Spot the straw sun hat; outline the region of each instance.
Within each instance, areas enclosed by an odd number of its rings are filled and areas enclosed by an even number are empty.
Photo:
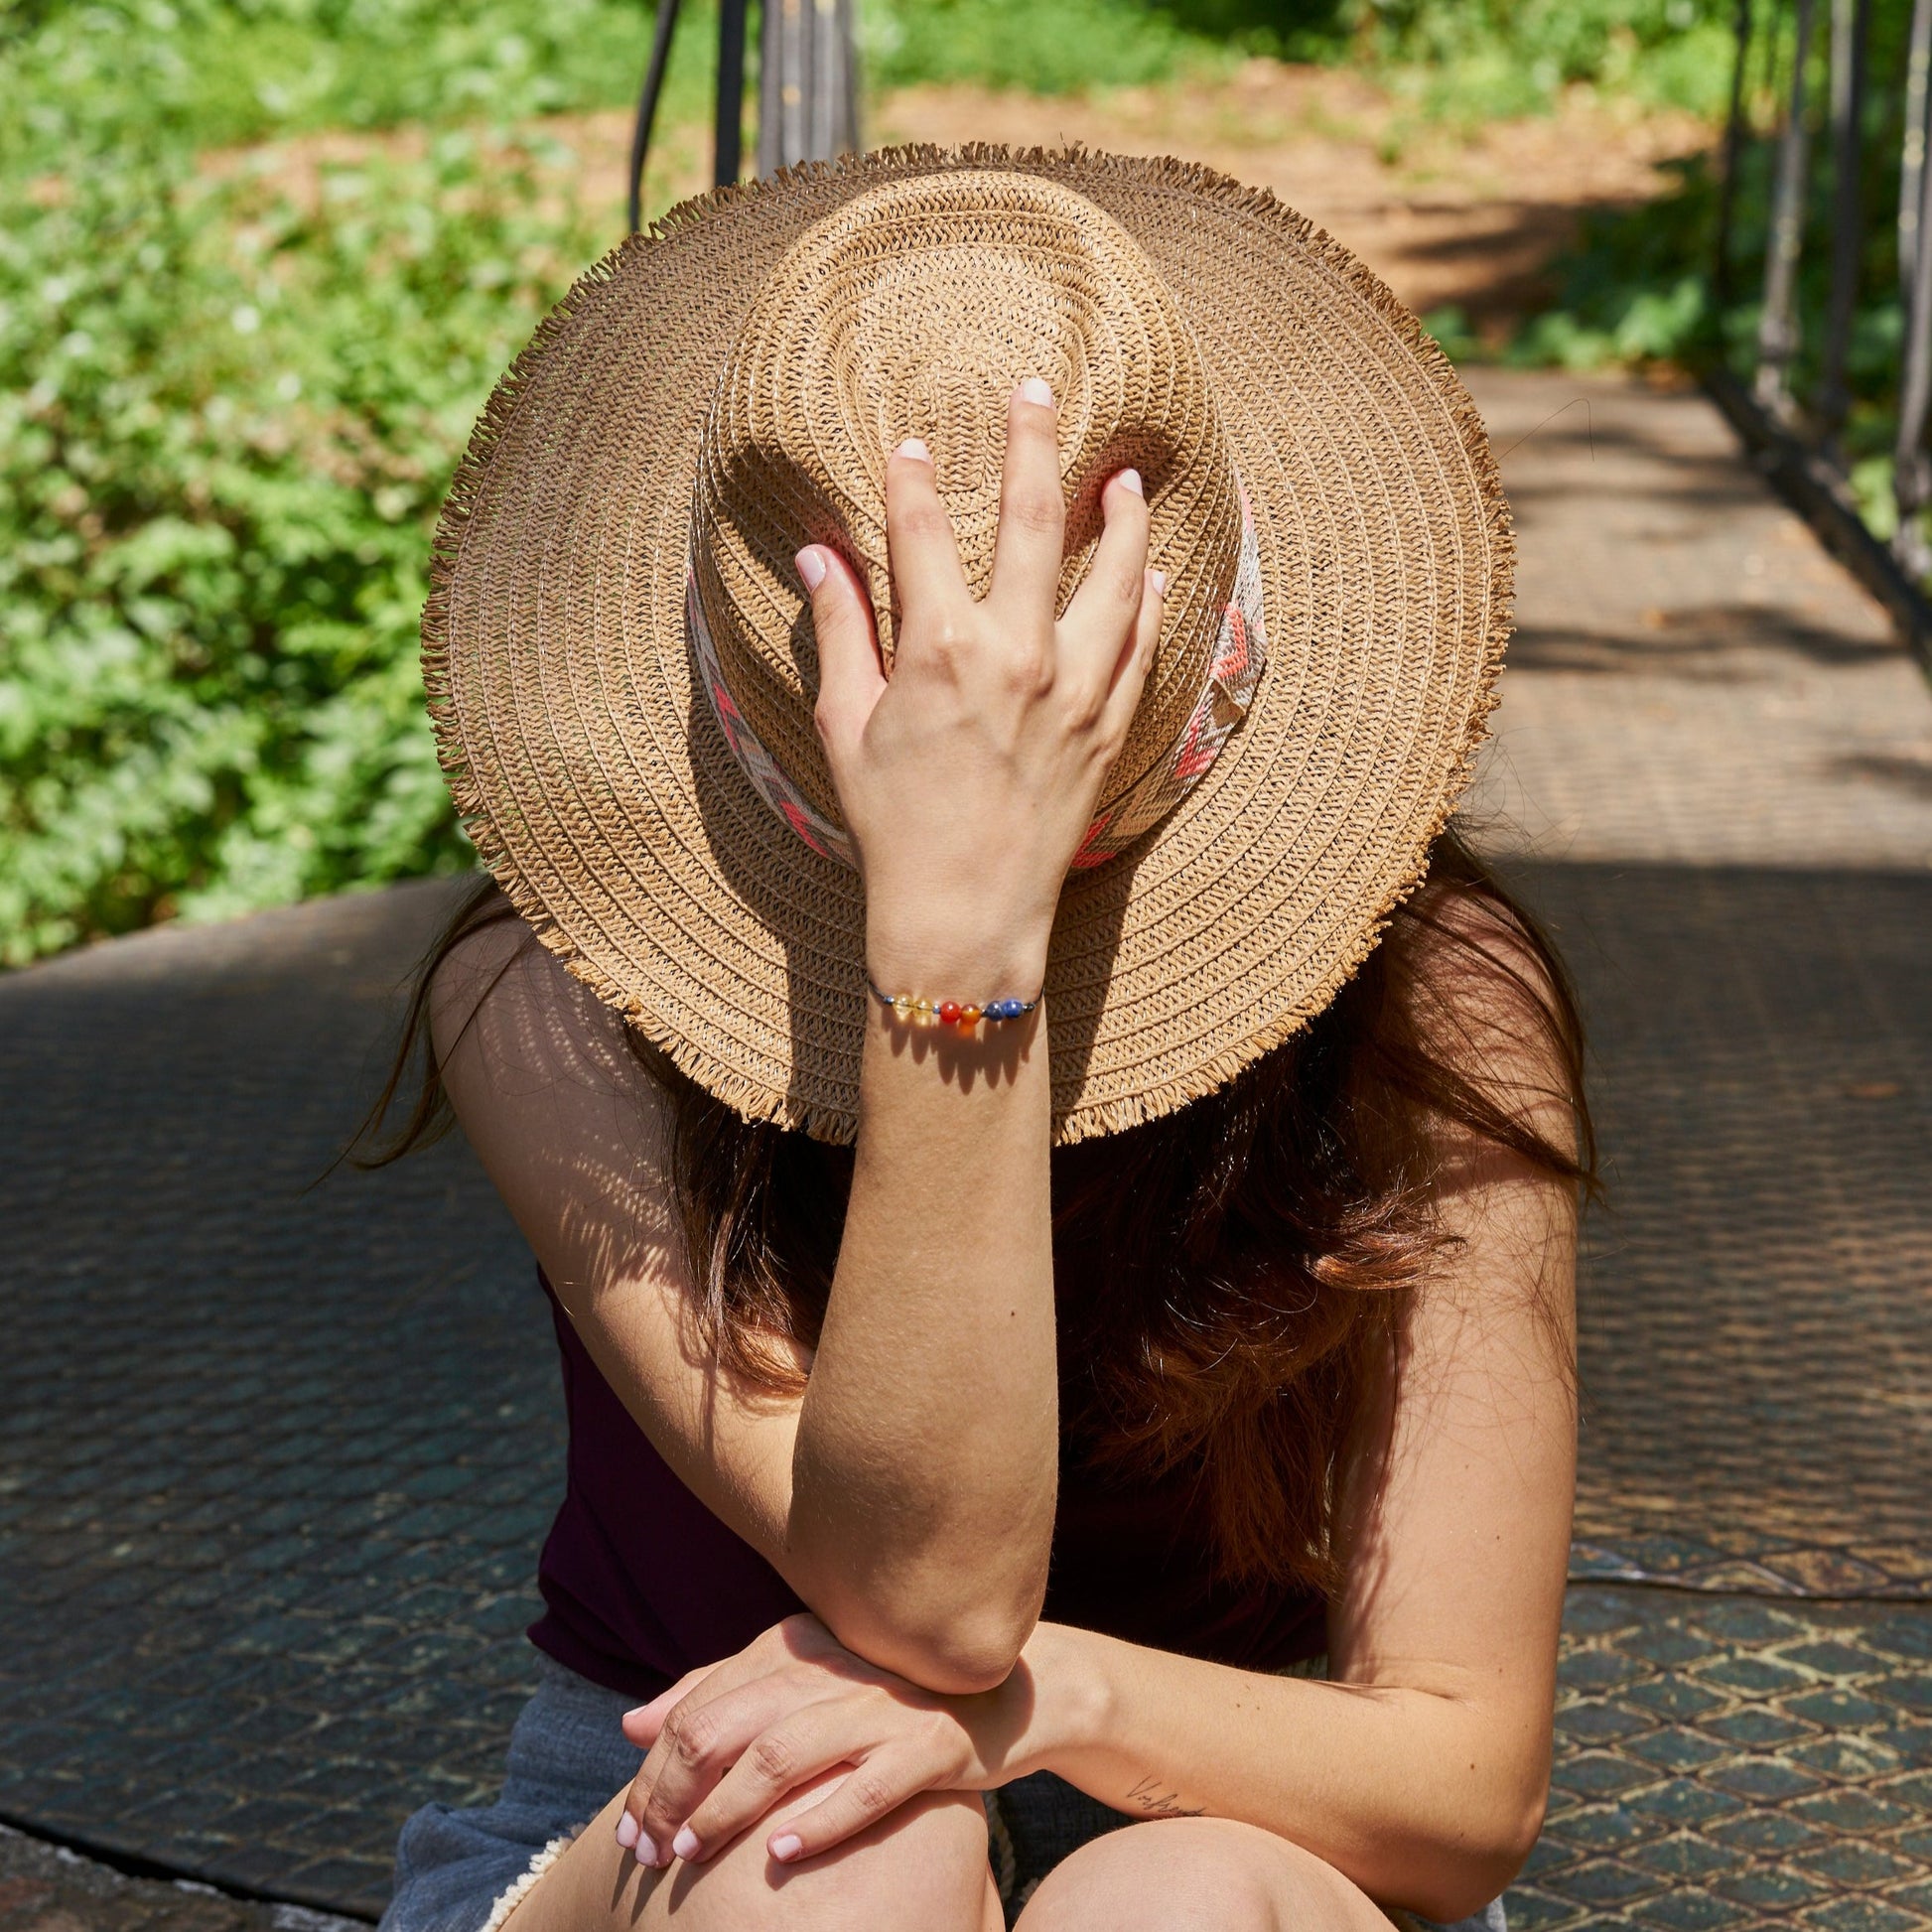
[[[1131,463],[1146,479],[1153,562],[1169,576],[1167,624],[1138,714],[1061,897],[1045,983],[1056,1139],[1069,1142],[1157,1117],[1216,1087],[1321,1011],[1370,949],[1464,783],[1506,633],[1512,556],[1507,512],[1479,419],[1447,362],[1385,287],[1338,245],[1267,195],[1176,161],[979,148],[884,152],[699,198],[596,265],[541,328],[487,404],[443,515],[423,635],[432,714],[445,772],[481,854],[542,940],[691,1076],[742,1113],[838,1141],[854,1137],[865,1014],[864,894],[811,718],[818,673],[809,610],[791,558],[808,541],[839,547],[871,589],[889,668],[896,630],[883,516],[886,455],[907,435],[926,440],[975,595],[990,581],[1007,395],[1030,374],[1052,384],[1068,519],[1063,606],[1093,552],[1103,482]]]

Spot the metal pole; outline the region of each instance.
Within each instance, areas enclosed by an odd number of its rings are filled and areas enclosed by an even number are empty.
[[[1909,306],[1919,230],[1919,211],[1927,150],[1926,133],[1928,94],[1932,92],[1932,0],[1916,0],[1910,30],[1905,82],[1898,232],[1898,256],[1901,297]]]
[[[759,151],[759,171],[763,176],[802,162],[827,160],[858,146],[852,0],[765,0],[761,20]]]
[[[1833,0],[1831,59],[1831,110],[1833,161],[1833,225],[1831,283],[1817,414],[1821,443],[1834,462],[1850,408],[1847,361],[1857,296],[1863,235],[1861,185],[1862,125],[1864,111],[1870,0]]]
[[[1805,112],[1807,72],[1815,0],[1797,0],[1794,40],[1794,61],[1787,116],[1781,139],[1774,185],[1754,389],[1758,403],[1781,420],[1790,414],[1789,372],[1798,347],[1799,332],[1795,303],[1797,266],[1803,238],[1808,135]]]
[[[1735,298],[1731,265],[1731,242],[1745,126],[1746,72],[1753,18],[1753,0],[1737,0],[1734,22],[1735,54],[1723,154],[1723,176],[1720,186],[1713,292],[1721,339],[1723,319]]]
[[[749,0],[721,0],[714,156],[714,183],[720,186],[736,183],[741,170],[745,57]]]
[[[1928,544],[1921,517],[1932,498],[1932,465],[1925,446],[1928,411],[1932,404],[1932,169],[1927,166],[1928,145],[1932,137],[1932,0],[1916,0],[1908,58],[1899,237],[1903,298],[1904,335],[1893,480],[1897,521],[1892,548],[1900,567],[1920,585],[1932,574],[1932,546]]]
[[[635,118],[630,152],[627,205],[627,232],[636,233],[641,225],[642,183],[649,142],[663,82],[681,0],[658,0],[651,53]]]

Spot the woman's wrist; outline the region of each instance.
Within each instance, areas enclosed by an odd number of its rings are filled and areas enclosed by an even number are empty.
[[[1022,1653],[1021,1668],[1027,1672],[1033,1704],[1027,1726],[1023,1775],[1037,1770],[1061,1771],[1112,1736],[1117,1706],[1116,1689],[1109,1667],[1112,1646],[1106,1638],[1069,1626],[1043,1622],[1036,1624]]]
[[[1035,1001],[1042,987],[1050,924],[1020,916],[1006,918],[934,908],[875,915],[868,918],[866,967],[875,988],[888,998],[902,994],[934,1002],[951,1001],[984,1009],[995,1000]]]

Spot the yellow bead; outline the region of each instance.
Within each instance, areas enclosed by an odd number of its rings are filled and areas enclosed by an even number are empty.
[[[908,1020],[912,1011],[913,1004],[909,996],[902,994],[894,998],[892,1004],[896,1018],[902,1022]]]

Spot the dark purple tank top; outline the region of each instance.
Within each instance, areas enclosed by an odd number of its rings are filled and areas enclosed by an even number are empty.
[[[539,1587],[547,1608],[528,1634],[545,1653],[599,1684],[643,1701],[692,1669],[733,1654],[769,1625],[804,1607],[777,1573],[701,1503],[663,1461],[606,1382],[544,1280],[561,1353],[568,1423],[567,1491],[539,1560]],[[1063,1461],[1044,1617],[1160,1648],[1256,1669],[1277,1669],[1320,1652],[1326,1640],[1320,1599],[1281,1589],[1208,1585],[1208,1552],[1193,1525],[1186,1472],[1155,1484],[1109,1485],[1069,1455]]]

